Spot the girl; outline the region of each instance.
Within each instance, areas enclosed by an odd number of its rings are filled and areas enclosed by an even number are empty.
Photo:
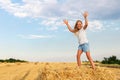
[[[82,52],[85,52],[87,57],[91,64],[93,69],[95,69],[95,66],[93,61],[90,55],[90,52],[88,40],[86,36],[86,31],[85,31],[87,28],[88,24],[87,15],[88,17],[88,12],[84,12],[83,16],[85,20],[85,24],[83,25],[81,20],[77,20],[75,24],[74,29],[72,29],[67,20],[63,20],[63,21],[66,25],[69,31],[73,33],[75,33],[76,37],[77,36],[79,44],[77,53],[76,58],[77,56],[77,62],[78,66],[81,66],[81,60],[80,59]]]

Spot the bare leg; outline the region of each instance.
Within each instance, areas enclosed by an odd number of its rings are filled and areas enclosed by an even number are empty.
[[[95,66],[93,61],[90,55],[90,52],[86,52],[86,55],[91,64],[93,69],[95,69]]]
[[[81,66],[81,59],[80,58],[83,51],[82,50],[78,50],[77,53],[76,58],[77,56],[77,65],[80,66]]]

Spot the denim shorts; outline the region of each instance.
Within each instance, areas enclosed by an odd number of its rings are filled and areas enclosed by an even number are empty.
[[[81,44],[78,46],[78,50],[81,50],[86,53],[86,52],[90,51],[89,44],[90,43],[83,43],[85,44]]]

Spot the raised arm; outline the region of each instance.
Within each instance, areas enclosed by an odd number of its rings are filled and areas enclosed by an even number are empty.
[[[74,33],[75,31],[76,30],[72,29],[68,22],[68,20],[63,20],[63,21],[66,25],[69,31]]]
[[[88,18],[87,20],[88,12],[86,10],[83,15],[85,21],[85,25],[84,25],[83,29],[86,29],[88,25]]]

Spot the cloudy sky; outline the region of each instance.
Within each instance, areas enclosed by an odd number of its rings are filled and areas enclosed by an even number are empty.
[[[63,19],[68,19],[69,22],[73,29],[75,21],[79,19],[83,21],[84,23],[84,20],[82,14],[85,10],[89,12],[88,21],[89,19],[89,25],[87,29],[87,34],[90,45],[91,55],[94,60],[102,60],[104,56],[105,57],[108,57],[114,55],[120,58],[120,8],[119,6],[120,0],[0,0],[0,59],[13,58],[22,59],[30,61],[65,61],[63,62],[70,61],[76,61],[76,53],[78,45],[78,42],[74,34],[70,33],[67,29],[67,28],[63,23]],[[87,60],[87,59],[84,52],[82,56],[82,60]]]

